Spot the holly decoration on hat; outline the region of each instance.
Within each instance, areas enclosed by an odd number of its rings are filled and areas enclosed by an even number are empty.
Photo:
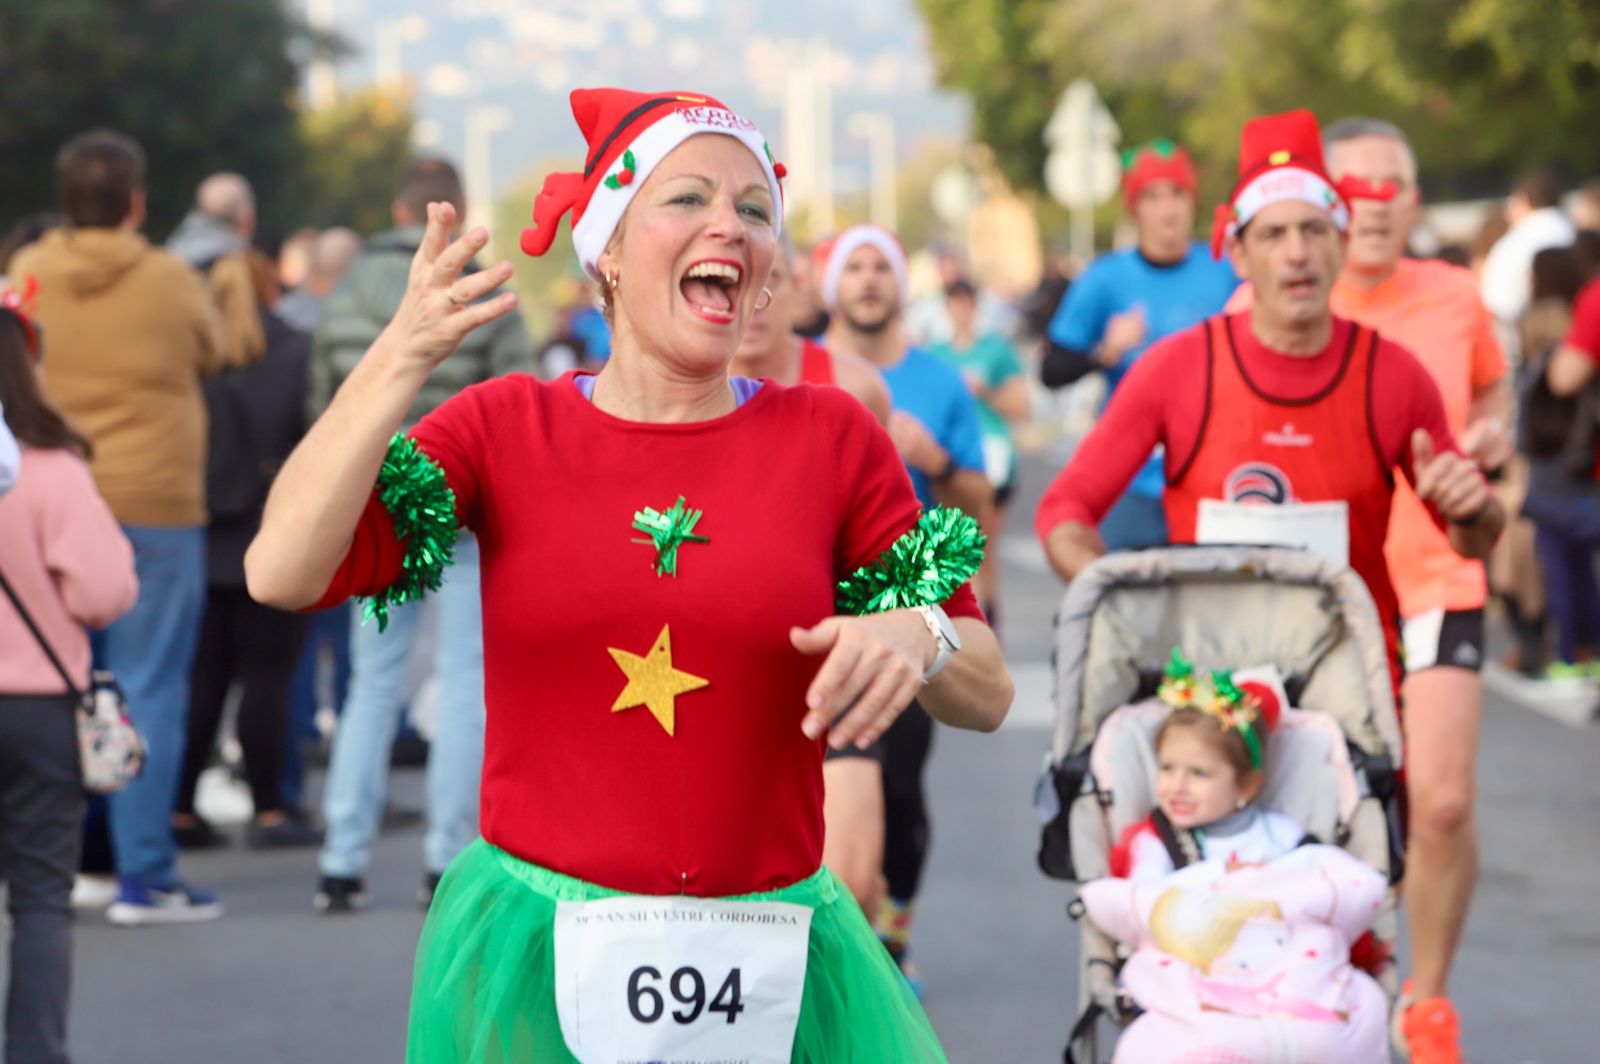
[[[763,148],[769,163],[773,169],[774,175],[781,180],[787,176],[787,170],[784,164],[776,161],[771,150],[770,146],[767,142],[763,141]]]
[[[634,180],[637,168],[635,156],[630,148],[624,152],[621,169],[615,173],[607,176],[603,182],[605,186],[614,190],[618,190],[631,184]]]
[[[1185,658],[1178,647],[1174,647],[1165,670],[1164,677],[1157,694],[1171,709],[1179,709],[1192,705],[1197,698],[1198,688],[1194,665]]]
[[[1163,159],[1171,159],[1177,150],[1177,145],[1168,138],[1159,138],[1146,143],[1123,151],[1122,160],[1125,169],[1131,169],[1140,157],[1148,153]]]

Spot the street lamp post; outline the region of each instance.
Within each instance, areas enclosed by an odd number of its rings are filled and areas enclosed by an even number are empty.
[[[895,128],[892,116],[879,112],[859,112],[852,115],[849,124],[849,132],[867,142],[869,153],[869,212],[872,222],[892,231],[897,231],[897,161],[895,151]]]
[[[402,50],[405,45],[418,43],[426,37],[428,29],[428,21],[420,15],[411,15],[406,17],[378,22],[375,27],[374,80],[381,87],[387,89],[401,89],[404,84],[404,71],[402,63]]]
[[[811,42],[808,64],[811,69],[815,94],[813,119],[815,131],[814,147],[817,153],[814,216],[814,230],[819,233],[830,233],[835,226],[834,207],[833,141],[832,111],[833,69],[831,48],[825,40],[819,39]]]
[[[314,110],[325,110],[335,105],[338,98],[338,86],[336,70],[331,57],[319,47],[312,55],[307,67],[307,93],[309,106]],[[332,32],[334,25],[333,0],[309,0],[306,15],[308,25],[315,31],[323,33]]]
[[[502,106],[491,105],[471,108],[467,112],[465,122],[465,167],[468,228],[483,225],[488,227],[493,214],[492,136],[510,127],[512,116],[510,110]]]
[[[791,189],[790,206],[795,209],[808,208],[815,200],[816,192],[815,167],[816,161],[814,111],[814,92],[811,85],[811,72],[801,48],[791,45],[786,55],[784,102],[784,150],[789,168]]]

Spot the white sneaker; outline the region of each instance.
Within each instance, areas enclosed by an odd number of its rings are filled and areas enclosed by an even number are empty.
[[[71,905],[76,909],[96,910],[106,908],[119,898],[119,886],[115,877],[105,876],[76,875],[71,895]]]
[[[216,919],[223,915],[223,907],[216,895],[175,880],[165,889],[150,888],[130,878],[121,878],[118,900],[107,909],[107,918],[111,923],[122,926],[134,926],[201,922]]]

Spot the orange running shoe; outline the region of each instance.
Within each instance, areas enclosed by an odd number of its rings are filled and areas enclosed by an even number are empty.
[[[1459,1033],[1459,1019],[1455,1009],[1446,998],[1438,997],[1411,1003],[1402,1013],[1401,1026],[1412,1064],[1463,1064]],[[1402,1001],[1411,997],[1412,987],[1408,980],[1403,993]]]

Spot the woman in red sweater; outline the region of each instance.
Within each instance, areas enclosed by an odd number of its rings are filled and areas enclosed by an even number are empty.
[[[22,446],[15,483],[0,498],[0,573],[8,593],[0,593],[0,880],[6,885],[11,920],[10,977],[4,1035],[6,1059],[14,1064],[61,1064],[65,1062],[73,916],[69,898],[79,861],[85,803],[71,689],[89,686],[91,653],[86,627],[104,627],[128,611],[138,595],[132,548],[95,486],[87,464],[91,447],[42,396],[37,375],[40,336],[19,301],[0,291],[0,403],[7,423],[1,427]]]
[[[514,296],[490,294],[512,274],[509,262],[463,277],[460,271],[489,238],[480,228],[449,244],[454,209],[435,205],[402,308],[280,474],[246,569],[254,596],[293,609],[354,594],[373,595],[376,614],[426,589],[459,521],[478,534],[482,555],[487,725],[480,840],[456,861],[443,880],[418,949],[407,1058],[414,1062],[718,1059],[831,1062],[943,1060],[936,1038],[850,897],[821,865],[823,745],[870,744],[916,696],[949,725],[989,731],[1000,724],[1013,693],[997,645],[964,581],[981,553],[955,514],[922,518],[890,439],[861,404],[842,392],[729,378],[728,369],[772,263],[781,222],[781,173],[757,130],[709,97],[600,90],[573,93],[573,112],[591,145],[583,172],[547,178],[522,245],[532,255],[549,250],[560,216],[570,210],[578,257],[602,285],[615,336],[612,358],[598,377],[574,372],[547,384],[519,375],[473,387],[439,408],[402,441],[389,440],[423,380],[472,329],[512,310]]]

